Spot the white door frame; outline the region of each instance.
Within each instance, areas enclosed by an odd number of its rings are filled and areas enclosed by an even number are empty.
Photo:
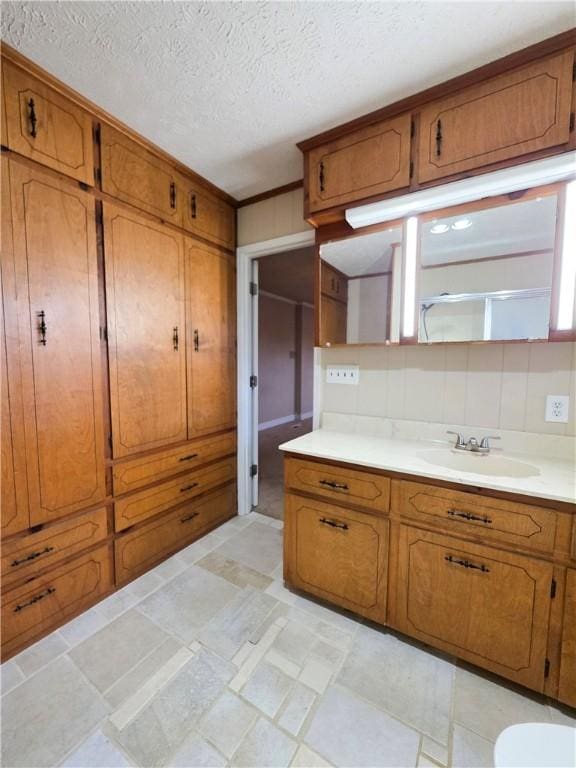
[[[237,247],[237,439],[238,499],[238,515],[248,514],[252,508],[252,485],[250,477],[250,467],[252,463],[252,441],[258,439],[257,434],[253,436],[252,419],[252,394],[250,386],[250,380],[253,355],[252,322],[250,286],[252,275],[252,260],[262,257],[315,245],[315,231],[311,229],[305,231],[243,246]]]

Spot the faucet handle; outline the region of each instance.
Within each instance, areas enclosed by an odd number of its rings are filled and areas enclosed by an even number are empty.
[[[484,449],[489,449],[490,447],[490,440],[499,440],[502,438],[499,436],[492,436],[488,435],[488,436],[483,437],[480,444],[480,447]]]
[[[455,447],[465,447],[465,443],[464,438],[462,434],[458,432],[450,430],[447,430],[446,434],[454,435],[457,437]]]

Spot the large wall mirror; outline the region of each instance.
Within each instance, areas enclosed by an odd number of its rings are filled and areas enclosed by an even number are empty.
[[[548,192],[504,204],[488,203],[469,207],[468,211],[446,216],[425,215],[420,219],[420,267],[417,282],[418,342],[489,341],[548,338],[558,207],[558,194]]]
[[[402,249],[402,227],[392,226],[380,231],[320,245],[320,345],[349,344],[375,344],[399,340],[399,304],[401,271],[400,264]]]

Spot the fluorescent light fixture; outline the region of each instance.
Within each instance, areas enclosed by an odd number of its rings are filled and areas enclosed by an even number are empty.
[[[416,258],[418,243],[418,221],[417,217],[411,217],[406,220],[405,231],[404,277],[403,318],[403,336],[407,338],[414,336],[415,330],[414,323],[415,325]]]
[[[477,200],[565,180],[576,177],[576,151],[571,151],[558,156],[543,159],[438,186],[374,203],[346,210],[346,220],[352,228],[357,229],[367,226]]]
[[[448,232],[450,228],[447,224],[436,224],[431,227],[430,232],[433,234],[442,234]]]
[[[569,330],[573,326],[576,280],[576,181],[573,181],[566,186],[566,191],[564,215],[564,224],[562,236],[562,243],[558,308],[556,330]]]
[[[452,229],[458,231],[467,229],[472,226],[472,221],[467,218],[463,218],[455,221],[451,226]]]

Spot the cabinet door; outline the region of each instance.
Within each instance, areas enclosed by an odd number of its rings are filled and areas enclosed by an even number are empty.
[[[576,708],[576,570],[569,569],[567,573],[564,614],[559,690],[558,699]]]
[[[4,93],[6,113],[6,142],[10,149],[35,161],[90,185],[94,185],[94,170],[92,120],[89,114],[54,90],[8,62],[3,62]]]
[[[402,526],[399,539],[397,594],[398,630],[536,690],[543,690],[552,574],[552,564],[460,541],[449,537]]]
[[[425,182],[569,142],[573,55],[571,51],[538,62],[461,91],[450,97],[433,103],[423,109],[420,118],[418,181]]]
[[[306,160],[308,167],[308,189],[310,210],[314,212],[405,187],[410,184],[410,152],[411,116],[406,114],[395,118],[369,126],[328,144],[311,150]]]
[[[344,302],[347,300],[348,292],[348,278],[342,273],[330,266],[327,262],[321,261],[321,292],[326,295]]]
[[[381,517],[367,515],[326,503],[289,494],[286,498],[285,543],[285,578],[290,584],[380,623],[385,623],[388,561],[388,520]]]
[[[100,352],[95,213],[94,198],[37,170],[9,163],[17,286],[28,481],[31,526],[44,523],[81,508],[101,502],[105,496],[104,457],[103,386],[100,364]]]
[[[183,440],[187,437],[185,342],[185,301],[183,241],[180,235],[145,218],[108,204],[104,204],[104,229],[109,342],[110,386],[114,457],[122,456]]]
[[[101,136],[102,190],[117,198],[174,224],[180,226],[182,222],[182,211],[177,174],[169,164],[119,132],[102,123]]]
[[[2,179],[1,202],[2,208],[1,231],[1,250],[0,293],[2,300],[2,310],[0,320],[3,329],[0,336],[1,390],[1,533],[5,536],[26,529],[30,526],[27,489],[24,432],[24,423],[18,330],[14,255],[12,244],[12,230],[8,160],[2,157]]]
[[[235,330],[235,268],[233,259],[223,253],[187,238],[186,247],[188,333],[188,437],[192,437],[222,430],[234,426],[236,419]]]
[[[236,212],[232,207],[214,195],[183,178],[182,183],[183,209],[183,227],[192,233],[224,247],[232,249],[235,247],[235,226]]]
[[[323,294],[321,298],[320,333],[320,345],[339,344],[345,344],[347,339],[347,304]]]

